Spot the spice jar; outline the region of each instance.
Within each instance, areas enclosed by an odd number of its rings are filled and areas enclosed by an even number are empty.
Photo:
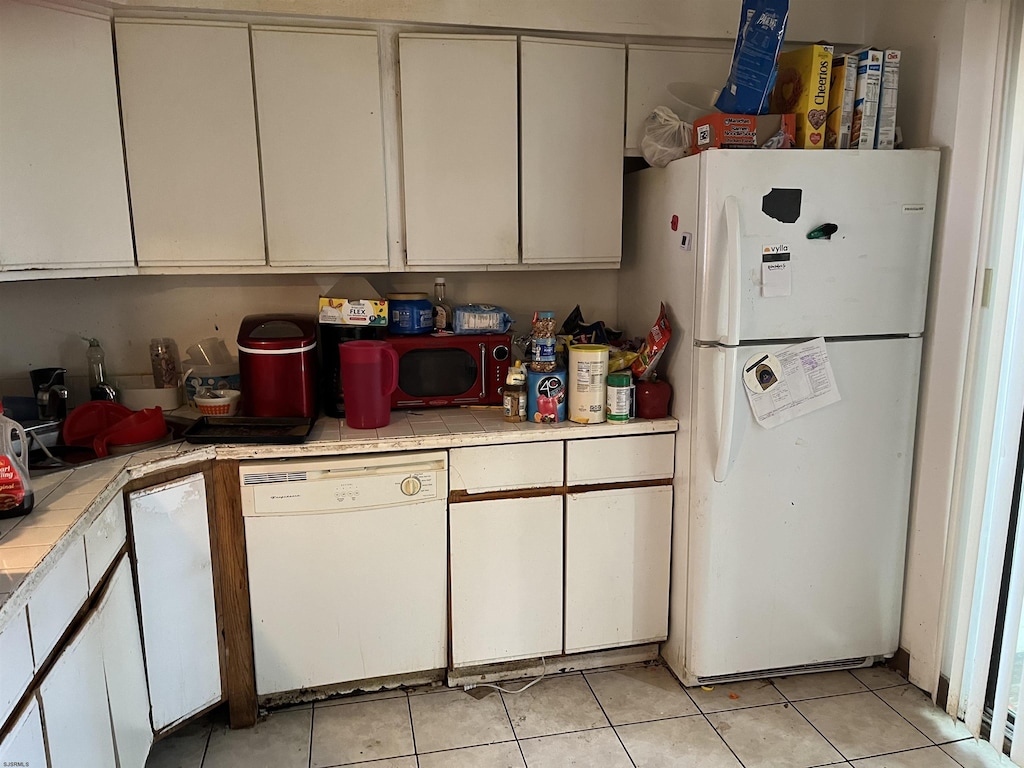
[[[529,366],[531,371],[538,372],[552,372],[556,366],[556,346],[554,313],[550,311],[541,311],[536,313],[534,317],[531,336],[532,348],[532,358]]]
[[[522,422],[526,420],[527,410],[527,401],[526,372],[523,368],[521,362],[517,361],[514,367],[509,369],[506,379],[506,384],[503,390],[503,408],[505,422]]]
[[[150,358],[155,388],[176,388],[178,384],[177,355],[174,340],[167,338],[152,338],[150,344]]]

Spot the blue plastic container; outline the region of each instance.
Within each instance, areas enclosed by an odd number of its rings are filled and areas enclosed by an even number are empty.
[[[430,333],[434,330],[433,315],[433,304],[426,293],[387,293],[389,321],[388,328],[389,333],[409,335]]]

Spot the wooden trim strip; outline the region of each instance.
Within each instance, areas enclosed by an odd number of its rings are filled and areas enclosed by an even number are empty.
[[[460,503],[478,501],[529,498],[608,490],[616,490],[665,486],[672,486],[673,478],[659,478],[649,480],[568,486],[556,486],[472,493],[462,490],[451,490],[448,499],[449,503]]]
[[[211,537],[215,553],[215,593],[217,597],[218,623],[221,633],[224,692],[228,702],[230,725],[233,729],[254,726],[259,712],[255,681],[250,599],[239,476],[239,460],[219,459],[213,463],[213,504],[211,518]]]

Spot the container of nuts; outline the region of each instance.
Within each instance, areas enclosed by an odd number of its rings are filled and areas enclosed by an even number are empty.
[[[532,372],[543,373],[554,371],[556,366],[556,341],[554,313],[550,311],[539,311],[535,313],[532,326],[531,341],[532,352],[529,367]]]

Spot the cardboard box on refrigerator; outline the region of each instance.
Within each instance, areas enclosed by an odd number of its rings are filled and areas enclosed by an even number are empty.
[[[883,60],[883,52],[876,49],[865,49],[858,52],[858,72],[851,132],[850,149],[873,149],[876,131]]]
[[[388,322],[388,302],[364,277],[346,276],[340,280],[328,291],[319,297],[318,321],[323,324],[367,326],[386,326]]]
[[[794,113],[796,117],[795,134],[795,147],[803,149],[822,149],[825,145],[825,129],[829,99],[831,72],[834,49],[832,45],[816,44],[781,53],[778,59],[778,73],[771,100],[771,112],[778,114]]]
[[[826,149],[849,149],[857,79],[858,56],[851,54],[842,54],[833,57],[828,112],[826,123]]]
[[[896,126],[896,114],[901,54],[900,50],[888,49],[884,53],[884,58],[881,76],[881,84],[875,143],[875,149],[891,149],[895,148]]]
[[[783,134],[782,148],[791,148],[795,133],[795,118],[793,114],[744,115],[738,114],[713,113],[696,120],[693,126],[693,143],[694,153],[714,148],[761,148],[776,135]]]

